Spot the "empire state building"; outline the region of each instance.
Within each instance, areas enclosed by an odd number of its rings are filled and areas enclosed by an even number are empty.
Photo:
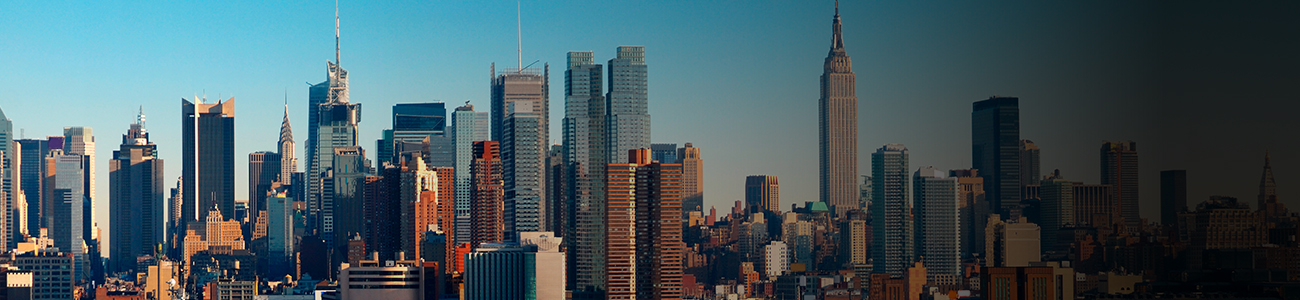
[[[836,213],[841,214],[850,209],[858,207],[860,193],[856,184],[858,162],[857,153],[857,99],[855,91],[855,76],[851,69],[851,61],[845,50],[841,33],[841,24],[837,0],[833,25],[833,36],[831,48],[824,64],[824,72],[821,78],[821,95],[819,101],[819,112],[820,200],[836,208]]]

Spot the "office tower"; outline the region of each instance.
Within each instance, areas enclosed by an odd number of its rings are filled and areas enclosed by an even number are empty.
[[[606,269],[607,299],[679,299],[682,293],[683,251],[681,216],[681,165],[652,162],[649,149],[631,149],[628,154],[628,163],[608,163],[607,178],[608,187],[606,247],[608,255]]]
[[[914,201],[917,206],[915,218],[915,253],[927,268],[926,277],[928,282],[935,282],[937,278],[948,276],[959,276],[961,272],[961,232],[958,208],[959,183],[957,179],[934,167],[926,167],[917,170],[913,178]]]
[[[95,181],[96,175],[94,162],[96,157],[95,152],[93,132],[90,127],[64,127],[64,140],[63,149],[65,154],[75,154],[84,156],[83,163],[84,174],[83,185],[84,196],[82,204],[83,208],[83,237],[91,248],[97,248],[97,244],[91,242],[94,224],[93,220],[94,202],[96,187]],[[6,176],[6,181],[10,178]]]
[[[963,254],[979,255],[984,252],[985,229],[989,207],[985,200],[983,178],[978,174],[978,170],[969,169],[949,170],[949,176],[957,179],[958,187],[958,202],[959,218],[962,230],[960,243]]]
[[[286,104],[285,109],[285,113],[281,124],[280,135],[277,145],[280,158],[280,172],[277,181],[287,185],[290,184],[291,174],[297,171],[296,142],[294,141]]]
[[[20,168],[21,186],[26,202],[26,217],[28,234],[32,236],[38,236],[43,220],[42,192],[44,185],[43,165],[46,155],[49,151],[48,139],[21,139],[15,141],[21,148],[21,157]]]
[[[779,198],[779,182],[777,176],[763,175],[751,175],[746,177],[745,188],[745,195],[746,203],[750,210],[754,212],[769,211],[777,213],[781,213]]]
[[[833,35],[831,48],[824,62],[824,71],[821,77],[821,96],[819,101],[820,181],[820,200],[828,205],[835,207],[837,215],[854,207],[859,198],[856,182],[858,171],[857,151],[858,147],[857,99],[855,89],[856,76],[852,71],[851,59],[846,52],[841,32],[841,23],[837,3],[833,24]],[[903,167],[905,177],[907,168]]]
[[[329,191],[323,187],[322,177],[333,161],[334,147],[348,147],[357,146],[358,124],[361,120],[361,104],[349,102],[348,71],[340,66],[338,18],[336,11],[336,57],[334,62],[327,61],[327,80],[310,88],[309,92],[309,135],[306,147],[307,155],[307,211],[308,234],[322,234],[324,225],[333,223],[330,209],[334,204],[327,202],[323,194]]]
[[[31,299],[74,299],[77,278],[65,275],[64,271],[48,271],[52,270],[66,270],[76,268],[81,262],[77,261],[76,257],[65,251],[61,252],[49,251],[33,251],[15,255],[11,264],[21,270],[33,271],[33,285],[37,286],[33,291]],[[8,299],[23,299],[12,297]]]
[[[339,262],[346,261],[347,247],[348,243],[353,237],[365,234],[364,199],[365,178],[369,170],[364,150],[356,145],[349,147],[335,147],[331,156],[333,162],[324,179],[332,181],[325,185],[333,189],[325,191],[322,202],[329,202],[333,206],[324,208],[322,215],[325,222],[321,229],[321,236],[333,248],[334,258],[332,268]]]
[[[782,275],[788,270],[789,264],[789,252],[786,244],[782,241],[772,241],[771,243],[765,246],[765,260],[764,264],[765,268],[765,275],[768,280],[775,281],[778,276]]]
[[[1074,182],[1072,186],[1074,191],[1073,195],[1075,216],[1074,217],[1076,227],[1111,228],[1113,211],[1115,206],[1115,198],[1113,187],[1109,185],[1091,185],[1080,182]]]
[[[1030,222],[1023,215],[1015,220],[1002,221],[998,214],[990,214],[986,231],[986,250],[987,258],[985,266],[990,267],[1027,267],[1032,262],[1038,262],[1041,257],[1040,244],[1040,229],[1038,225]]]
[[[607,147],[607,156],[610,162],[628,162],[627,151],[650,147],[651,127],[651,117],[648,112],[647,69],[644,46],[618,46],[616,50],[616,57],[608,61],[608,89],[606,95]]]
[[[503,218],[504,204],[503,198],[504,194],[500,168],[499,143],[495,141],[477,141],[473,143],[474,159],[471,164],[472,228],[471,245],[476,247],[484,243],[501,243],[504,239],[504,222]]]
[[[51,203],[47,222],[51,238],[54,242],[54,246],[73,255],[75,262],[74,278],[80,278],[86,259],[82,246],[85,242],[84,227],[84,204],[86,197],[84,193],[85,167],[85,156],[76,154],[66,154],[61,150],[53,150],[49,157],[55,171],[47,173],[53,176],[50,194]]]
[[[249,202],[248,211],[249,225],[251,230],[252,223],[257,221],[260,217],[258,212],[266,210],[265,195],[271,191],[273,182],[279,182],[287,185],[288,183],[282,181],[279,177],[284,168],[280,165],[283,161],[282,157],[278,152],[261,151],[249,153],[249,169],[248,173],[249,181],[248,185],[249,193],[248,198]]]
[[[543,70],[539,73],[537,69],[531,68],[503,69],[501,73],[496,72],[495,64],[491,65],[491,107],[490,132],[492,140],[500,141],[503,137],[505,120],[508,116],[510,104],[516,102],[534,102],[533,107],[537,108],[537,114],[549,117],[549,64],[544,64]],[[544,117],[540,128],[549,128]],[[548,140],[549,138],[544,131],[542,140]]]
[[[421,242],[429,238],[428,234],[444,234],[454,231],[454,170],[450,167],[434,167],[426,165],[418,156],[409,160],[402,190],[401,210],[402,244],[402,249],[409,257],[431,261],[447,261],[455,257],[423,257],[424,250]],[[441,245],[447,248],[436,251],[445,254],[454,253],[455,241]]]
[[[545,166],[546,196],[547,204],[544,206],[545,210],[541,212],[544,216],[545,223],[542,224],[543,229],[550,232],[554,232],[563,233],[563,228],[567,228],[568,218],[568,211],[565,193],[565,182],[567,178],[565,171],[564,160],[564,146],[558,144],[551,145],[546,157]]]
[[[157,256],[154,248],[164,243],[166,219],[164,214],[166,209],[164,201],[164,167],[163,160],[157,157],[157,147],[150,139],[144,125],[145,117],[141,112],[135,124],[131,124],[127,133],[123,135],[119,150],[113,152],[113,158],[110,162],[110,211],[111,227],[109,231],[111,243],[109,250],[111,257],[109,270],[114,273],[132,270],[145,271],[136,265],[136,257],[148,255]]]
[[[1212,196],[1207,200],[1198,204],[1194,214],[1195,221],[1192,225],[1191,248],[1198,250],[1231,249],[1244,249],[1258,247],[1268,242],[1268,232],[1261,219],[1250,208],[1246,203],[1239,202],[1236,198],[1223,196]],[[1200,258],[1195,253],[1193,258]],[[1192,264],[1198,265],[1199,261]]]
[[[1187,197],[1186,170],[1166,170],[1160,172],[1161,178],[1161,210],[1160,221],[1165,230],[1176,230],[1178,222],[1178,214],[1187,211]],[[1271,179],[1271,170],[1266,167],[1264,178]]]
[[[14,223],[20,213],[14,214],[13,208],[21,206],[14,202],[22,199],[20,194],[22,187],[21,181],[22,151],[17,148],[23,146],[14,142],[12,121],[6,117],[2,110],[0,110],[0,177],[4,177],[0,181],[0,201],[4,206],[0,208],[4,210],[3,216],[5,220],[0,220],[0,235],[4,235],[0,240],[0,250],[7,249],[13,236],[20,235],[16,230],[24,225]]]
[[[267,250],[266,262],[267,278],[281,278],[288,274],[292,274],[292,261],[294,253],[294,215],[293,200],[289,193],[290,189],[288,185],[278,187],[264,196],[267,207],[266,211],[267,227]]]
[[[1266,209],[1267,204],[1277,202],[1276,184],[1274,180],[1270,159],[1270,157],[1266,152],[1264,167],[1260,180],[1257,204],[1257,209],[1262,210]]]
[[[704,186],[703,177],[703,168],[700,148],[693,147],[692,143],[686,143],[683,148],[678,148],[677,159],[676,163],[682,164],[683,172],[683,212],[702,211]]]
[[[901,277],[914,260],[912,208],[909,198],[908,149],[902,144],[886,144],[872,154],[873,201],[871,211],[873,215],[872,219],[873,239],[872,245],[873,273],[886,273],[896,277]]]
[[[1074,189],[1073,182],[1067,180],[1062,177],[1058,169],[1042,182],[1040,191],[1041,207],[1039,219],[1042,232],[1040,249],[1044,251],[1055,251],[1063,253],[1069,250],[1069,244],[1074,241],[1059,240],[1058,233],[1064,227],[1077,225],[1075,218],[1076,214],[1074,204]]]
[[[397,247],[393,248],[392,236],[387,236],[387,232],[374,232],[378,235],[375,242],[375,248],[394,252],[399,251],[418,256],[419,242],[426,229],[421,225],[434,224],[429,222],[415,222],[417,216],[422,216],[426,214],[416,214],[424,209],[436,209],[437,205],[423,205],[436,200],[439,187],[439,174],[428,166],[419,155],[409,155],[398,160],[402,163],[401,168],[391,167],[386,169],[385,181],[391,181],[386,185],[397,190],[390,190],[389,198],[394,198],[384,202],[372,201],[372,208],[378,211],[378,219],[371,219],[379,223],[379,230],[398,228],[395,238]],[[383,212],[394,212],[401,217],[395,218],[391,215],[382,215]],[[396,254],[379,252],[386,259]],[[396,224],[390,223],[396,218]]]
[[[405,103],[395,104],[392,108],[392,129],[384,131],[384,137],[377,146],[377,159],[379,165],[393,161],[400,153],[396,148],[397,143],[406,142],[419,143],[427,137],[436,136],[436,139],[431,139],[431,143],[440,142],[448,143],[452,140],[447,138],[446,125],[446,111],[444,103],[439,102],[435,103]],[[426,163],[437,166],[452,166],[450,165],[439,165],[426,158]],[[424,154],[433,156],[429,152]]]
[[[1021,200],[1020,167],[1019,118],[1018,97],[995,97],[981,101],[973,103],[972,122],[972,169],[977,169],[984,180],[986,200],[990,206],[991,212],[1007,216],[1012,209],[1016,208]]]
[[[567,274],[573,279],[569,288],[577,293],[595,292],[603,289],[604,273],[604,246],[605,188],[605,169],[608,162],[606,148],[606,106],[602,91],[603,83],[603,65],[595,64],[592,52],[568,52],[567,57],[567,69],[565,73],[565,117],[563,121],[564,166],[566,175],[565,194],[566,212],[570,219],[560,234],[568,245],[568,255]]]
[[[455,199],[456,231],[455,236],[457,241],[468,241],[470,236],[470,164],[473,159],[472,145],[473,141],[482,141],[489,140],[489,123],[490,117],[488,112],[474,112],[474,106],[467,103],[463,106],[456,107],[452,115],[452,125],[450,131],[455,143]]]
[[[1040,185],[1042,178],[1040,175],[1041,170],[1040,157],[1040,149],[1030,140],[1020,140],[1020,150],[1019,154],[1020,164],[1019,176],[1021,180],[1021,185]]]
[[[1112,185],[1116,204],[1113,209],[1111,221],[1117,223],[1123,232],[1134,233],[1141,231],[1143,225],[1139,213],[1139,172],[1138,155],[1136,143],[1131,141],[1104,141],[1100,152],[1101,160],[1101,184]]]
[[[490,244],[474,249],[474,252],[465,255],[465,264],[464,299],[470,300],[507,299],[565,299],[565,283],[563,273],[552,271],[562,268],[565,261],[565,254],[557,250],[562,238],[548,237],[551,232],[532,232],[520,234],[534,234],[526,240],[532,243],[510,244]]]
[[[539,114],[546,110],[536,106],[544,103],[533,101],[515,101],[507,104],[508,112],[503,124],[500,145],[502,175],[504,192],[504,236],[507,241],[513,239],[516,232],[535,232],[540,230],[545,221],[541,212],[545,210],[545,161],[548,151],[548,141],[541,139],[547,135],[541,132],[547,130],[543,125],[547,116]]]
[[[189,263],[194,254],[212,249],[221,249],[225,251],[246,249],[239,222],[223,216],[219,209],[213,207],[208,209],[203,222],[191,222],[183,244],[183,256],[179,258]]]
[[[655,144],[651,144],[650,148],[651,150],[652,160],[664,163],[677,163],[677,144],[671,144],[657,143]]]
[[[196,103],[182,98],[183,159],[182,178],[183,187],[181,194],[184,200],[182,207],[182,222],[194,222],[208,219],[206,213],[214,206],[233,215],[234,209],[234,101],[233,97],[225,101],[208,105],[198,98]],[[184,241],[186,232],[177,238]],[[183,223],[177,225],[184,227]]]

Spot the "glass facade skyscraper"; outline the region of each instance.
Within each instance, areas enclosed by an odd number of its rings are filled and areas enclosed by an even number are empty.
[[[606,104],[603,95],[603,66],[594,62],[594,54],[590,52],[568,52],[567,57],[567,69],[565,73],[565,117],[563,121],[564,142],[563,166],[566,170],[565,210],[571,220],[567,221],[560,235],[565,237],[570,263],[566,264],[572,290],[576,293],[585,293],[603,290],[604,281],[605,183],[606,166],[608,162],[606,148]]]
[[[1020,130],[1018,98],[1010,97],[991,97],[991,98],[973,103],[972,122],[972,169],[977,169],[984,179],[985,195],[992,212],[1008,217],[1010,210],[1017,208],[1021,200],[1020,167]]]

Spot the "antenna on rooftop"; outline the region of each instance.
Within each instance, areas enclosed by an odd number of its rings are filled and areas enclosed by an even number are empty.
[[[523,69],[522,60],[522,37],[521,14],[521,5],[519,0],[517,0],[517,38],[518,46],[517,44],[518,60],[518,64],[521,68],[517,71],[521,73]]]

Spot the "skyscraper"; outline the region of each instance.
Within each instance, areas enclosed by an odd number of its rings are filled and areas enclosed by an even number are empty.
[[[325,226],[332,223],[332,205],[323,194],[329,191],[323,187],[322,175],[333,161],[334,148],[357,146],[358,124],[361,120],[361,104],[349,103],[348,71],[342,68],[340,62],[338,17],[336,9],[336,57],[334,62],[327,61],[327,81],[311,86],[309,101],[309,136],[306,148],[308,161],[307,184],[308,234],[322,234],[333,230]]]
[[[837,215],[856,207],[859,199],[859,191],[856,182],[858,177],[857,142],[857,99],[855,89],[856,80],[852,68],[851,60],[845,49],[841,31],[841,22],[837,2],[833,25],[832,45],[824,63],[824,71],[821,77],[821,96],[819,101],[820,181],[820,200],[830,206],[834,206]],[[902,168],[905,177],[906,168]]]
[[[1059,232],[1064,226],[1077,224],[1075,218],[1076,214],[1074,204],[1074,187],[1072,182],[1067,180],[1056,169],[1042,184],[1040,191],[1041,205],[1040,216],[1038,217],[1041,228],[1041,251],[1057,251],[1063,253],[1068,250],[1068,244],[1074,241],[1058,241]]]
[[[113,158],[110,162],[110,211],[111,227],[109,231],[111,243],[109,250],[111,257],[109,271],[114,272],[121,272],[130,270],[143,271],[136,266],[136,257],[147,255],[158,256],[154,248],[164,243],[166,218],[164,214],[166,207],[164,200],[164,169],[163,160],[157,158],[157,146],[151,141],[144,127],[145,116],[142,112],[137,120],[123,136],[119,151],[113,151]]]
[[[608,61],[608,89],[606,95],[607,147],[609,162],[628,162],[628,150],[650,148],[651,126],[651,117],[648,111],[648,77],[644,46],[618,46],[616,50],[616,57]]]
[[[328,223],[323,224],[322,236],[333,249],[333,260],[330,268],[335,268],[338,263],[346,261],[348,240],[356,236],[365,234],[364,202],[365,178],[368,172],[365,153],[361,147],[352,146],[350,147],[335,147],[331,156],[332,160],[331,165],[324,179],[330,181],[327,185],[333,190],[325,191],[324,199],[329,201],[332,207],[323,207],[326,214],[322,214]]]
[[[917,206],[915,220],[915,254],[919,256],[928,270],[926,274],[928,282],[935,282],[936,278],[946,275],[952,277],[961,276],[961,231],[958,210],[958,180],[933,167],[919,168],[913,178],[914,201]]]
[[[1265,159],[1264,168],[1261,174],[1261,177],[1259,185],[1259,191],[1257,201],[1257,209],[1266,209],[1266,204],[1277,201],[1276,183],[1275,182],[1271,166],[1271,161],[1270,157],[1266,152]]]
[[[650,145],[651,150],[652,160],[664,163],[677,163],[677,144],[658,143]]]
[[[503,241],[504,222],[503,217],[504,205],[503,198],[504,194],[500,168],[499,143],[495,141],[475,141],[474,146],[474,159],[471,165],[472,223],[472,235],[470,241],[472,246],[477,247],[484,243],[499,243]]]
[[[89,247],[93,250],[98,248],[97,241],[92,241],[94,224],[93,219],[96,190],[95,159],[95,142],[92,128],[86,127],[64,127],[64,140],[63,149],[65,154],[75,154],[84,156],[83,161],[83,184],[84,198],[82,203],[83,209],[83,237],[87,242]],[[10,179],[6,171],[6,180]]]
[[[48,158],[55,171],[48,173],[54,177],[50,195],[51,203],[48,220],[49,232],[54,242],[54,246],[65,252],[72,253],[75,262],[73,276],[74,280],[80,277],[85,267],[86,257],[83,245],[85,241],[83,232],[84,212],[86,197],[84,193],[85,168],[85,156],[76,154],[64,154],[63,150],[54,150]]]
[[[901,277],[912,263],[914,257],[912,213],[912,206],[909,199],[908,149],[902,144],[887,144],[880,148],[872,155],[873,201],[871,211],[873,215],[872,222],[873,235],[872,252],[874,273],[888,273],[892,276]]]
[[[1178,213],[1187,212],[1187,199],[1186,170],[1167,170],[1161,172],[1161,210],[1160,221],[1165,230],[1177,229],[1178,220]],[[1271,179],[1271,171],[1266,167],[1265,174],[1265,178]]]
[[[781,213],[779,197],[779,182],[777,176],[763,175],[751,175],[746,177],[745,188],[746,205],[754,212],[769,211],[777,213]]]
[[[958,199],[959,219],[961,223],[961,228],[966,228],[961,233],[961,244],[964,254],[982,254],[985,249],[984,245],[986,224],[989,207],[985,200],[983,178],[979,176],[978,170],[968,169],[961,170],[949,170],[949,176],[956,179],[958,183]]]
[[[385,131],[384,139],[380,140],[377,146],[377,158],[379,165],[392,161],[401,153],[395,144],[404,142],[421,143],[425,138],[434,137],[430,139],[430,143],[451,143],[451,139],[447,137],[446,126],[446,111],[444,103],[438,102],[434,103],[403,103],[395,104],[392,108],[392,128]],[[441,161],[435,162],[426,157],[426,163],[435,166],[451,166],[455,161]],[[431,153],[423,153],[427,156],[443,158]],[[455,159],[453,156],[443,160]]]
[[[249,154],[248,186],[249,192],[248,198],[249,203],[248,210],[248,216],[249,220],[247,226],[248,232],[252,232],[251,227],[259,219],[259,212],[267,209],[265,201],[266,194],[271,191],[273,182],[282,182],[279,177],[284,168],[280,165],[283,161],[282,157],[278,152],[260,151]]]
[[[593,52],[568,52],[567,57],[567,69],[565,73],[565,116],[563,120],[564,166],[567,177],[565,187],[566,212],[570,219],[560,234],[568,245],[566,272],[572,284],[569,288],[577,294],[603,290],[605,250],[604,246],[605,218],[605,169],[608,162],[606,137],[607,131],[605,99],[603,95],[603,67],[599,64],[595,64]]]
[[[297,172],[296,142],[294,141],[286,104],[284,117],[281,126],[279,139],[277,144],[280,158],[280,171],[278,181],[286,185],[291,184],[291,174]]]
[[[509,113],[509,104],[520,101],[533,102],[533,106],[541,116],[549,116],[549,65],[545,64],[541,72],[533,68],[503,69],[500,74],[496,73],[495,63],[491,68],[491,116],[490,123],[491,139],[498,141],[502,140],[504,132],[503,126]],[[540,128],[549,128],[548,122],[542,117]],[[548,132],[543,131],[542,140],[549,140]]]
[[[20,167],[21,185],[26,201],[27,227],[29,232],[36,232],[39,236],[39,229],[42,228],[43,212],[42,192],[44,187],[44,160],[49,151],[48,139],[21,139],[16,141],[21,147],[21,158]]]
[[[284,275],[291,274],[292,260],[294,256],[293,215],[293,200],[288,194],[288,188],[280,187],[270,193],[266,197],[267,208],[266,212],[267,218],[267,271],[267,278],[283,278]]]
[[[665,164],[651,161],[650,149],[643,148],[628,151],[629,162],[620,164],[614,163],[608,164],[607,179],[609,195],[608,199],[606,244],[608,256],[606,265],[607,299],[679,299],[682,294],[683,251],[680,198],[681,194],[681,166],[677,164]]]
[[[1100,151],[1101,161],[1101,184],[1111,185],[1115,194],[1114,198],[1116,203],[1111,221],[1123,226],[1125,232],[1133,233],[1141,231],[1142,223],[1139,213],[1139,172],[1138,155],[1136,143],[1131,141],[1104,141]]]
[[[3,204],[3,214],[4,220],[0,220],[0,235],[5,235],[0,238],[0,249],[7,249],[16,229],[22,227],[21,224],[14,224],[17,216],[12,209],[20,205],[13,202],[23,198],[18,194],[22,189],[21,179],[22,153],[15,148],[22,146],[14,143],[12,126],[12,122],[0,109],[0,177],[4,177],[0,181],[0,204]]]
[[[197,103],[182,99],[183,158],[182,177],[183,188],[181,192],[184,199],[182,206],[182,219],[186,222],[197,222],[206,220],[207,214],[215,206],[232,216],[234,215],[234,101],[233,97],[225,101],[207,105],[199,98]],[[179,240],[184,240],[184,232],[182,228]],[[184,227],[184,223],[177,225]]]
[[[1041,179],[1040,149],[1031,140],[1020,140],[1020,153],[1019,157],[1020,161],[1019,177],[1021,178],[1021,185],[1040,185]]]
[[[455,142],[455,214],[456,218],[455,235],[455,241],[468,241],[470,237],[470,173],[470,164],[473,159],[472,142],[477,141],[485,141],[489,139],[489,122],[490,118],[488,112],[476,112],[473,105],[467,104],[455,109],[452,116],[452,129],[449,129]]]
[[[692,143],[686,143],[683,148],[678,148],[677,159],[676,163],[682,164],[683,172],[683,185],[682,189],[683,199],[683,210],[684,214],[692,211],[702,211],[704,186],[703,181],[703,167],[702,163],[701,152],[699,148],[693,147]]]
[[[541,225],[545,223],[544,216],[541,212],[545,210],[545,188],[546,168],[545,164],[549,143],[542,139],[546,116],[540,114],[544,109],[535,106],[543,103],[532,101],[514,101],[507,105],[508,112],[504,123],[501,143],[501,159],[504,194],[504,236],[508,242],[513,240],[517,232],[536,232],[542,230]]]
[[[994,97],[973,103],[972,122],[972,169],[977,169],[984,180],[986,199],[992,211],[1006,217],[1009,211],[1017,207],[1021,200],[1019,119],[1018,98],[1012,97]]]

